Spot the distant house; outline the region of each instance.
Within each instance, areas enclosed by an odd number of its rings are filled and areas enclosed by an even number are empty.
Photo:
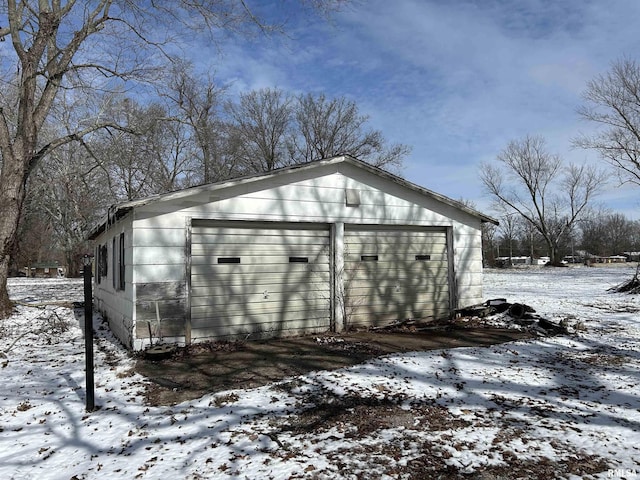
[[[619,263],[623,263],[627,262],[627,257],[622,255],[602,256],[596,256],[594,255],[589,258],[590,263],[605,264]]]
[[[531,265],[531,257],[527,256],[512,256],[510,257],[497,257],[495,260],[497,266],[502,267],[516,266]]]
[[[482,268],[481,223],[497,221],[460,203],[409,182],[349,156],[340,156],[258,175],[206,185],[113,206],[104,222],[94,229],[90,236],[95,242],[96,255],[94,300],[115,334],[130,348],[141,349],[162,337],[165,341],[185,344],[211,339],[260,338],[384,325],[401,320],[447,318],[456,307],[482,302]]]
[[[57,263],[59,262],[38,262],[24,268],[25,275],[29,277],[36,278],[54,278],[64,276],[65,268]]]
[[[614,255],[607,257],[603,257],[603,263],[623,263],[627,262],[627,257],[623,255]]]
[[[532,265],[547,265],[550,261],[550,257],[546,256],[543,256],[536,259],[535,257],[532,261]]]

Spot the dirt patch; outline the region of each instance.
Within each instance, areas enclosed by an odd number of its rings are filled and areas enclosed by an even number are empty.
[[[288,417],[272,420],[271,427],[277,427],[280,431],[295,434],[311,433],[316,434],[336,429],[344,434],[344,438],[363,438],[383,429],[401,427],[407,430],[417,430],[426,429],[433,432],[467,427],[472,423],[458,418],[450,414],[445,407],[434,405],[413,405],[410,409],[401,407],[400,403],[403,399],[385,397],[379,398],[352,396],[333,397],[330,402],[322,402]]]
[[[365,463],[377,475],[392,478],[421,479],[425,478],[501,480],[515,478],[545,479],[552,478],[563,478],[568,474],[581,477],[606,471],[611,467],[603,458],[576,449],[571,445],[552,440],[551,445],[561,455],[555,461],[539,456],[534,458],[510,450],[509,443],[526,444],[531,440],[524,429],[511,427],[508,421],[492,418],[487,426],[498,427],[498,434],[488,447],[493,451],[497,460],[493,465],[476,465],[472,471],[465,471],[448,461],[456,455],[455,450],[462,453],[475,447],[461,439],[453,443],[452,448],[448,448],[437,438],[440,432],[449,437],[456,431],[470,427],[473,423],[453,415],[447,407],[428,402],[423,404],[399,405],[402,399],[390,398],[365,398],[348,396],[329,398],[295,414],[271,420],[268,436],[282,448],[274,451],[274,457],[285,455],[292,436],[297,442],[313,436],[330,433],[339,442],[355,438],[359,443],[334,449],[326,454],[340,474],[346,478],[371,478],[370,474],[362,475],[361,465]],[[399,428],[403,433],[389,442],[368,442],[384,430]],[[331,472],[324,470],[308,478],[330,478]],[[420,435],[421,430],[430,432],[434,437],[426,440]]]
[[[448,326],[416,331],[384,332],[360,332],[341,335],[319,335],[254,342],[222,342],[198,344],[178,350],[171,358],[160,361],[138,360],[135,370],[153,382],[147,388],[147,402],[152,405],[172,405],[199,397],[205,394],[231,389],[252,388],[313,371],[336,369],[356,364],[386,354],[469,346],[485,346],[532,337],[530,333],[516,330],[496,328],[469,328]]]

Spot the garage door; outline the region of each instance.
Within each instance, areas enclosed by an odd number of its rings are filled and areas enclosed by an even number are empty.
[[[395,227],[345,226],[345,319],[348,326],[376,326],[407,319],[425,319],[446,317],[449,313],[449,272],[445,231],[400,229]]]
[[[192,338],[216,338],[247,335],[264,337],[296,334],[301,332],[327,330],[330,326],[330,237],[328,227],[304,224],[259,224],[252,222],[216,222],[194,220],[192,224],[191,245],[191,324]]]

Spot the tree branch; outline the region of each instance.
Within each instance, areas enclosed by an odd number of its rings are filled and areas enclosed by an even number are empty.
[[[0,151],[5,152],[9,155],[13,155],[12,151],[12,147],[11,138],[9,130],[8,123],[3,107],[0,107]]]
[[[101,129],[112,129],[128,133],[135,134],[135,131],[112,122],[103,122],[84,129],[58,138],[48,143],[38,150],[34,155],[28,170],[32,170],[39,160],[57,148],[74,141],[81,141],[84,136]]]
[[[37,105],[34,107],[33,120],[39,129],[44,122],[59,90],[61,82],[65,74],[69,73],[69,67],[78,50],[85,40],[93,33],[97,32],[108,19],[108,11],[112,0],[101,0],[89,15],[87,19],[80,30],[76,31],[66,47],[60,49],[61,55],[56,65],[48,68],[50,73]]]

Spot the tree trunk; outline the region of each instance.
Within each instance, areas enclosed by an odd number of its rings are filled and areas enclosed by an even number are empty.
[[[8,318],[11,314],[13,309],[13,305],[9,298],[7,289],[6,284],[9,271],[9,257],[3,254],[0,260],[0,319]]]
[[[558,256],[558,249],[556,245],[555,245],[550,241],[548,241],[548,250],[550,259],[549,264],[549,265],[556,266],[560,266],[561,264],[561,260]]]
[[[7,281],[9,274],[11,253],[16,242],[20,213],[25,197],[25,162],[11,155],[7,152],[3,152],[3,165],[0,174],[0,183],[3,187],[0,191],[0,230],[0,319],[6,318],[12,314],[13,306],[8,296]]]

